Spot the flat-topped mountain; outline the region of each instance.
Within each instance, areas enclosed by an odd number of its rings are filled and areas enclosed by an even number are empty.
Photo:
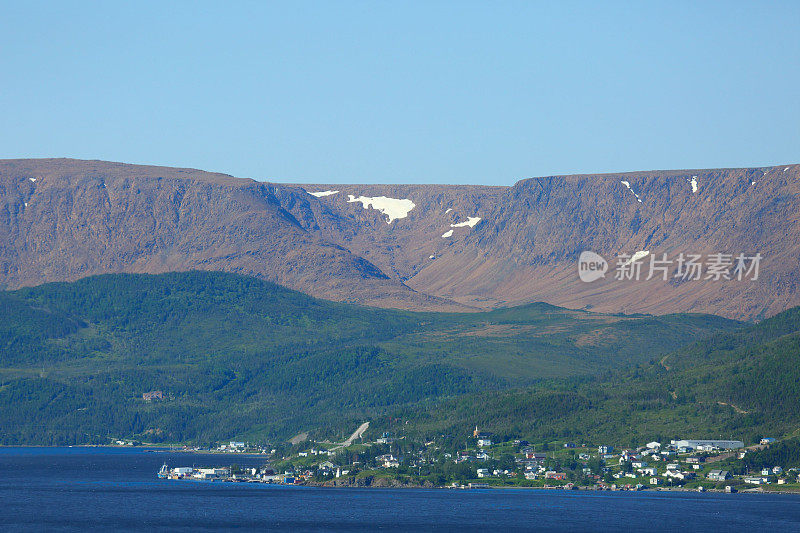
[[[800,248],[798,165],[743,169],[660,171],[524,179],[511,187],[460,185],[304,185],[267,183],[196,170],[62,159],[0,161],[0,286],[10,288],[114,272],[155,273],[196,269],[228,271],[260,277],[323,298],[380,306],[422,310],[466,310],[541,301],[569,307],[611,312],[709,312],[735,318],[758,319],[799,304]],[[673,264],[667,279],[615,280],[616,255],[637,253],[645,275],[651,259],[699,253],[705,261],[712,253],[761,255],[758,279],[728,280],[675,278]],[[579,254],[587,249],[600,254],[611,263],[605,278],[591,283],[580,282],[577,269]]]
[[[797,286],[800,279],[800,165],[763,168],[640,172],[635,173],[537,178],[522,181],[505,191],[462,242],[454,244],[410,280],[409,285],[420,291],[468,303],[488,301],[505,304],[538,300],[568,307],[612,311],[661,313],[679,311],[701,311],[748,319],[767,317],[800,303]],[[581,282],[577,274],[578,257],[585,249],[597,252],[610,262],[620,254],[641,256],[641,281],[616,281],[613,264],[605,278],[591,283]],[[707,269],[715,254],[730,254],[730,277],[739,253],[748,258],[760,254],[757,279],[735,280],[716,279]],[[679,255],[700,255],[704,267],[698,280],[675,278]],[[647,282],[651,261],[665,259],[673,262],[665,282],[660,274]]]
[[[414,309],[456,309],[462,306],[417,293],[361,256],[323,236],[321,230],[305,226],[293,215],[316,217],[324,224],[325,218],[336,216],[300,188],[275,185],[195,170],[117,164],[103,161],[47,160],[17,160],[0,162],[0,286],[14,288],[50,281],[73,280],[95,274],[119,272],[156,273],[196,269],[225,271],[256,276],[315,295],[337,300]]]

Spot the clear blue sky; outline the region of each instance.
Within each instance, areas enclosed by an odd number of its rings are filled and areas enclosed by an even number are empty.
[[[510,184],[523,177],[568,173],[681,168],[751,166],[800,162],[800,1],[673,2],[335,2],[33,2],[13,0],[0,2],[0,158],[61,156],[200,168],[271,181],[463,183]]]

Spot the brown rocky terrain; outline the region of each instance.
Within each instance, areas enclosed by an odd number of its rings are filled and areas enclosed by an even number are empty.
[[[660,313],[683,311],[706,312],[747,319],[762,318],[799,304],[798,281],[800,274],[800,186],[798,165],[744,169],[666,171],[538,178],[521,181],[507,191],[464,242],[418,273],[409,284],[418,290],[468,303],[489,301],[505,305],[538,299],[567,307],[611,311]],[[620,254],[647,250],[651,256],[641,260],[644,273],[648,270],[651,257],[676,259],[680,253],[704,255],[717,253],[762,255],[757,281],[694,280],[677,282],[671,270],[668,282],[656,277],[649,281],[615,281],[613,264],[605,279],[583,284],[577,276],[578,255],[584,250],[596,251],[610,261]]]
[[[7,288],[81,278],[89,275],[112,272],[155,273],[195,269],[228,271],[261,277],[314,295],[344,301],[418,309],[459,309],[456,305],[414,291],[363,258],[305,228],[280,204],[275,194],[285,197],[300,196],[298,203],[313,197],[296,188],[288,188],[194,170],[128,165],[95,161],[54,160],[17,160],[0,162],[0,284]]]
[[[460,310],[543,301],[568,307],[610,311],[663,313],[682,311],[709,312],[736,318],[759,319],[800,303],[799,165],[743,169],[660,171],[597,175],[559,176],[522,180],[512,187],[441,185],[295,185],[266,183],[195,170],[61,159],[0,161],[0,286],[11,288],[108,272],[159,272],[194,269],[221,270],[257,276],[321,297],[364,304],[413,309]],[[645,274],[652,255],[675,259],[679,253],[762,253],[758,281],[678,281],[670,275],[669,280],[615,281],[613,260],[619,254],[646,250],[651,254],[640,260]],[[605,279],[583,284],[577,276],[578,255],[585,250],[597,251],[612,263]]]

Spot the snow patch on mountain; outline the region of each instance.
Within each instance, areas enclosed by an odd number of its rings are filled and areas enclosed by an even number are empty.
[[[481,219],[480,217],[469,217],[466,221],[450,225],[451,228],[465,227],[469,227],[471,228],[475,226]]]
[[[444,233],[441,237],[444,238],[448,238],[452,236],[453,234],[453,230],[451,229]]]
[[[313,196],[318,197],[324,197],[339,193],[341,191],[335,190],[327,190],[329,191],[312,192],[308,193]]]
[[[633,193],[639,203],[643,203],[642,202],[640,198],[636,192],[631,188],[630,182],[625,180],[621,180],[621,183]]]
[[[348,203],[361,202],[364,209],[372,208],[378,210],[388,218],[387,223],[389,224],[397,219],[406,218],[408,214],[415,206],[414,202],[409,199],[398,199],[382,196],[372,197],[348,195]]]

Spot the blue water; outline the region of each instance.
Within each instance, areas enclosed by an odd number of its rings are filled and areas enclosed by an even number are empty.
[[[4,530],[149,530],[282,529],[314,531],[431,530],[456,530],[649,531],[800,531],[800,496],[791,495],[640,492],[615,492],[508,490],[334,489],[160,480],[154,474],[165,460],[172,466],[222,466],[234,461],[242,466],[262,466],[261,458],[207,456],[125,449],[50,448],[0,448],[0,527]]]

